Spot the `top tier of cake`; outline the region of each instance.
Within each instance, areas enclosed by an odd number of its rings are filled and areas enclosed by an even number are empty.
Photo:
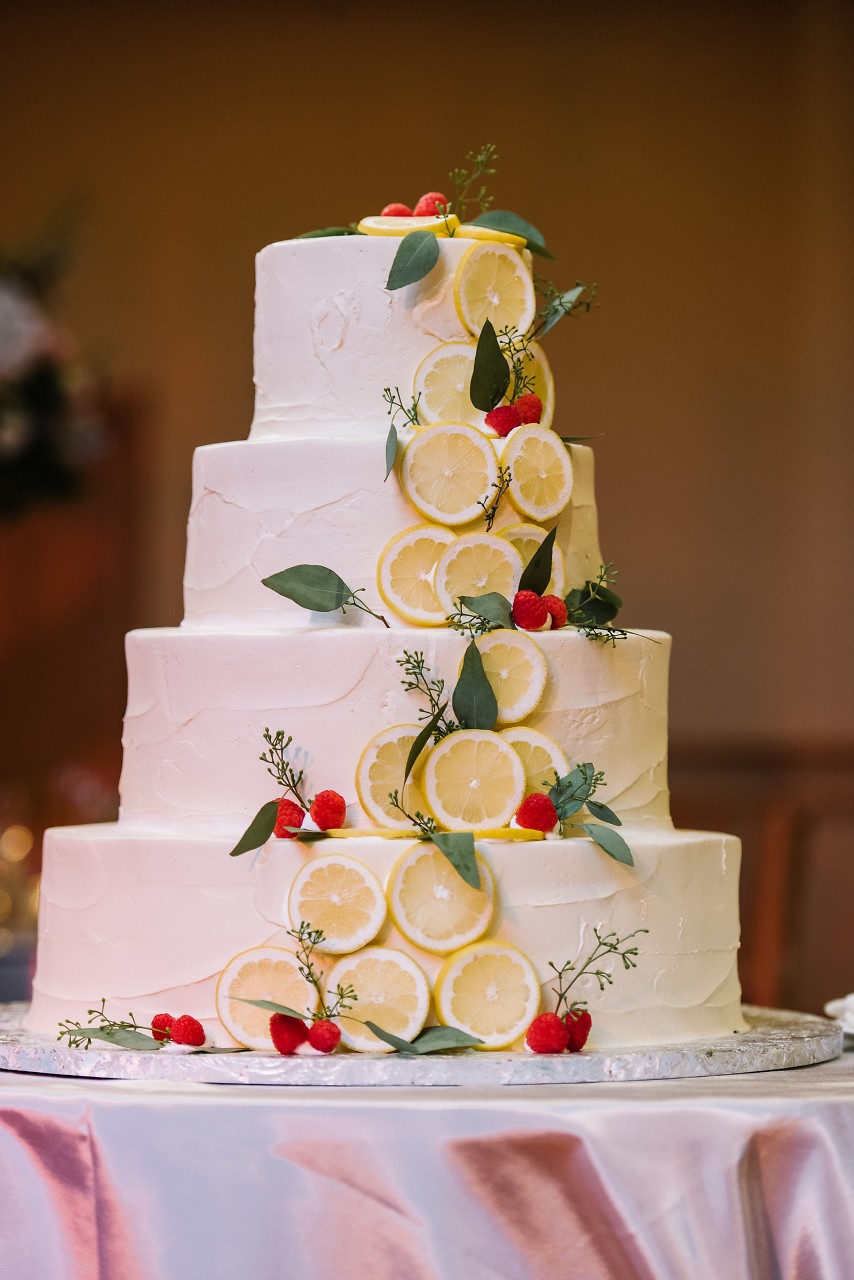
[[[409,395],[419,363],[441,342],[473,340],[459,319],[454,303],[453,285],[456,268],[473,241],[460,238],[439,238],[439,260],[426,280],[391,292],[385,287],[400,237],[359,235],[278,242],[263,248],[256,260],[255,369],[256,402],[250,440],[306,435],[377,434],[383,423],[382,389],[399,385]]]

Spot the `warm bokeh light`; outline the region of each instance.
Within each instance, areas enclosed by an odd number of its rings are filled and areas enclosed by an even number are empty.
[[[0,835],[0,855],[8,861],[15,862],[22,861],[31,852],[34,842],[33,832],[28,827],[18,824],[14,824],[7,827]]]
[[[14,905],[12,896],[6,889],[0,889],[0,921],[6,920],[11,913]]]

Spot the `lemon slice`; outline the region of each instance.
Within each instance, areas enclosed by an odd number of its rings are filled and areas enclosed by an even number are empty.
[[[573,469],[568,450],[561,440],[550,428],[537,424],[529,424],[516,428],[510,435],[502,460],[512,474],[507,494],[514,507],[523,515],[538,521],[551,520],[562,512],[570,500],[573,486]]]
[[[430,519],[444,525],[455,526],[467,523],[484,514],[480,502],[488,496],[498,477],[498,462],[494,447],[486,436],[473,427],[459,423],[443,423],[423,430],[414,435],[404,451],[401,467],[401,482],[408,498],[419,511]]]
[[[460,595],[478,596],[491,592],[498,592],[511,600],[516,591],[523,568],[521,556],[511,544],[495,535],[487,533],[460,534],[444,551],[435,569],[435,592],[445,615],[452,612]]]
[[[464,881],[445,856],[431,843],[419,843],[406,851],[392,869],[388,890],[389,911],[397,928],[412,944],[432,952],[447,954],[481,937],[488,929],[493,909],[493,882],[488,866],[476,855],[481,884],[481,889],[475,889]]]
[[[390,541],[380,554],[377,579],[379,593],[386,604],[407,622],[423,626],[435,626],[444,624],[446,611],[439,602],[433,584],[435,569],[442,554],[455,539],[454,532],[439,526],[423,524],[405,530]]]
[[[406,762],[412,745],[424,726],[419,724],[390,726],[373,737],[363,751],[356,769],[355,782],[358,798],[363,809],[372,820],[383,827],[411,833],[413,824],[389,804],[388,796],[395,790],[401,791],[401,798],[404,808],[411,814],[426,807],[420,788],[413,776],[402,786]],[[345,834],[354,836],[359,833],[357,829],[347,830]]]
[[[544,832],[515,827],[504,827],[500,828],[480,829],[473,832],[475,840],[516,841],[526,841],[544,839]]]
[[[392,829],[388,827],[372,827],[333,829],[328,829],[326,834],[330,837],[347,839],[366,838],[389,839],[393,840],[400,839],[412,838],[413,830],[411,824],[405,829]]]
[[[483,427],[485,415],[472,404],[469,391],[476,349],[475,342],[445,342],[433,349],[422,361],[416,371],[414,379],[414,395],[419,396],[418,409],[420,419],[427,424],[443,422],[463,422],[475,427]]]
[[[405,1040],[412,1040],[423,1028],[429,1010],[430,994],[428,981],[420,966],[405,953],[394,948],[370,947],[355,955],[340,959],[326,976],[326,986],[329,1000],[333,999],[337,986],[352,986],[358,998],[348,1015],[336,1019],[341,1029],[342,1041],[348,1048],[361,1051],[392,1052],[391,1046],[378,1039],[363,1023],[370,1020],[383,1029]]]
[[[441,216],[415,216],[393,217],[376,215],[363,218],[358,225],[358,231],[365,235],[402,236],[414,231],[421,230],[433,231],[437,236],[446,237],[457,230],[460,221],[454,214],[449,214],[446,219]]]
[[[451,830],[470,830],[483,827],[507,826],[524,796],[525,773],[521,760],[508,743],[495,732],[483,730],[461,730],[444,737],[428,754],[422,780],[425,797],[433,816],[442,827]]]
[[[537,975],[529,959],[515,947],[497,942],[479,942],[466,947],[446,961],[437,977],[434,993],[437,1015],[441,1023],[457,1027],[481,1039],[486,1049],[501,1049],[512,1045],[523,1036],[539,1009],[541,992]]]
[[[523,523],[505,527],[497,531],[499,536],[510,542],[520,554],[523,563],[526,567],[535,552],[546,536],[547,531],[540,526],[528,523]],[[553,594],[562,598],[565,591],[565,563],[563,554],[557,543],[553,546],[552,567],[552,574],[544,594]]]
[[[537,343],[530,343],[527,354],[523,358],[523,374],[531,380],[528,390],[538,396],[542,402],[541,426],[548,427],[553,423],[555,403],[554,381],[550,366],[543,350]]]
[[[547,675],[547,665],[544,655],[534,640],[526,632],[507,629],[499,629],[477,638],[476,643],[483,662],[484,670],[496,696],[498,707],[497,724],[502,725],[514,724],[530,715],[539,703],[544,693]]]
[[[265,999],[310,1015],[317,1007],[317,993],[300,973],[296,955],[282,948],[266,946],[241,952],[230,960],[219,977],[216,990],[216,1006],[219,1019],[232,1037],[247,1048],[272,1050],[274,1046],[269,1033],[270,1012],[240,1002],[246,999]]]
[[[473,223],[463,223],[455,230],[455,235],[459,238],[507,244],[517,249],[524,249],[527,243],[526,239],[522,236]]]
[[[501,736],[506,739],[521,758],[525,771],[525,796],[537,792],[546,793],[554,783],[555,771],[561,778],[570,771],[567,758],[561,747],[544,733],[525,726],[516,725],[501,731]]]
[[[470,333],[478,337],[485,321],[490,320],[496,332],[510,328],[523,335],[531,327],[536,311],[536,297],[531,274],[517,250],[503,243],[483,242],[473,244],[461,258],[454,278],[454,300],[458,315]]]
[[[329,853],[320,855],[305,864],[293,881],[288,900],[288,911],[292,927],[296,929],[304,920],[313,929],[323,930],[324,938],[317,948],[325,953],[338,954],[356,951],[374,939],[384,923],[387,914],[386,902],[381,883],[373,872],[358,860],[343,854]]]

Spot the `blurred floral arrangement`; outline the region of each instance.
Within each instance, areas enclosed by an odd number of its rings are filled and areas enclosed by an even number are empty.
[[[86,467],[104,450],[105,432],[98,405],[97,385],[80,360],[71,336],[52,318],[49,308],[58,283],[67,268],[72,227],[66,213],[58,215],[32,243],[15,252],[0,251],[0,520],[16,517],[41,501],[73,498],[80,492]]]

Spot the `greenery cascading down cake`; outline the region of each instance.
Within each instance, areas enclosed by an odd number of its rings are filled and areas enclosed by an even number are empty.
[[[590,1010],[592,1048],[679,1042],[743,1029],[737,971],[739,842],[729,835],[673,830],[666,782],[668,635],[621,628],[612,571],[599,552],[592,449],[569,433],[540,340],[562,316],[590,303],[584,285],[561,293],[533,272],[533,254],[548,255],[539,232],[516,215],[490,210],[482,189],[475,218],[464,185],[455,203],[433,192],[412,212],[395,206],[358,224],[267,246],[257,257],[254,418],[249,439],[196,450],[181,628],[134,631],[127,638],[129,686],[119,821],[50,831],[45,838],[37,969],[28,1027],[45,1032],[103,1002],[104,1022],[132,1010],[142,1028],[167,1008],[199,1019],[210,1043],[272,1049],[271,1009],[335,1017],[345,1047],[389,1052],[434,1023],[458,1029],[457,1042],[518,1049],[541,1009]]]

